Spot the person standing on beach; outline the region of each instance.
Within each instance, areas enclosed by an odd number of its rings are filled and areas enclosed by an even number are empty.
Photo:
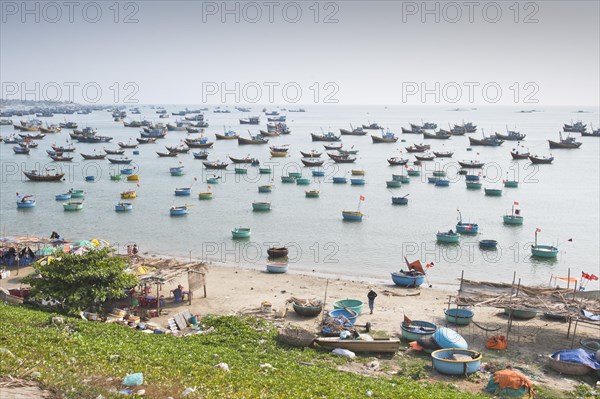
[[[373,314],[374,307],[374,303],[376,296],[377,298],[377,293],[372,289],[371,288],[368,294],[367,294],[370,311],[370,314]]]

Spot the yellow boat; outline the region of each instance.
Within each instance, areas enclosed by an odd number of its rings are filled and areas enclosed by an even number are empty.
[[[131,181],[135,182],[139,181],[139,175],[130,175],[128,176],[127,177],[127,181],[128,181],[132,182]]]
[[[365,171],[363,170],[353,169],[351,172],[351,174],[356,176],[359,175],[361,176],[365,174]]]
[[[202,192],[200,193],[199,194],[199,199],[202,200],[208,200],[212,199],[212,192]]]
[[[137,197],[137,193],[134,191],[126,191],[121,193],[121,198],[124,199],[134,199]]]
[[[272,157],[287,157],[288,155],[288,153],[286,152],[284,152],[270,151]]]

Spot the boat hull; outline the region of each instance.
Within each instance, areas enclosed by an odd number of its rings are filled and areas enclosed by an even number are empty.
[[[344,220],[355,221],[360,221],[362,220],[364,215],[360,212],[348,211],[343,211],[342,214]]]
[[[233,229],[232,232],[232,237],[235,238],[249,238],[251,233],[250,230],[251,229]]]
[[[557,258],[558,254],[558,248],[554,247],[555,246],[539,245],[535,246],[535,245],[531,247],[532,256],[540,258]]]
[[[412,276],[402,273],[391,273],[391,276],[394,283],[396,285],[407,288],[412,287],[418,287],[422,285],[425,281],[425,276],[423,275],[416,276]]]
[[[502,196],[502,190],[500,189],[485,189],[485,195],[488,196]]]
[[[407,205],[408,203],[408,198],[404,197],[392,197],[392,204],[397,205]]]
[[[444,312],[446,316],[446,319],[449,323],[457,325],[466,325],[470,324],[474,316],[474,312],[467,309],[454,308],[452,309],[446,309]]]
[[[437,242],[444,243],[458,243],[460,238],[460,234],[456,234],[450,235],[446,233],[438,233],[436,237],[437,241]]]
[[[284,263],[269,263],[266,265],[267,271],[267,272],[272,273],[280,274],[287,273],[288,271],[288,264]]]
[[[433,335],[437,329],[437,326],[433,323],[428,322],[424,321],[415,320],[410,322],[410,324],[403,322],[401,324],[402,338],[405,340],[410,342],[419,340],[419,339],[424,337]]]
[[[482,357],[481,353],[472,350],[451,348],[452,349],[442,349],[434,351],[431,355],[434,369],[440,373],[448,375],[465,375],[472,374],[479,371]],[[455,355],[463,355],[464,359],[459,360],[455,360]]]
[[[522,225],[524,221],[524,218],[521,216],[505,215],[504,217],[503,215],[503,220],[504,224],[513,225]]]
[[[472,234],[474,235],[478,233],[478,224],[472,223],[459,223],[455,225],[456,229],[456,232],[460,234]]]

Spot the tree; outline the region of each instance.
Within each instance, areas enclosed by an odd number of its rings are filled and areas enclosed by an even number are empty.
[[[123,258],[111,256],[111,252],[108,248],[99,250],[92,250],[82,255],[62,254],[52,261],[35,265],[40,277],[30,275],[21,280],[32,287],[30,297],[38,299],[53,299],[59,302],[67,312],[76,313],[93,305],[122,298],[126,296],[125,290],[135,287],[138,282],[137,276],[124,272],[128,265]]]

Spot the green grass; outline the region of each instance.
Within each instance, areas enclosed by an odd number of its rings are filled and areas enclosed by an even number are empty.
[[[0,304],[0,347],[10,350],[16,357],[3,355],[0,364],[0,376],[17,376],[32,368],[41,373],[40,381],[43,386],[63,394],[68,398],[94,398],[99,394],[109,397],[123,397],[116,394],[115,388],[120,389],[120,381],[128,373],[143,372],[146,397],[159,398],[170,396],[177,398],[186,387],[197,387],[197,391],[185,398],[364,398],[370,390],[373,397],[430,398],[479,398],[484,396],[461,392],[447,384],[414,381],[409,378],[422,372],[407,372],[408,376],[393,376],[389,378],[375,378],[337,371],[337,365],[347,362],[344,358],[336,357],[324,351],[309,349],[304,350],[283,346],[275,340],[276,330],[269,323],[252,318],[218,317],[203,320],[204,325],[216,328],[213,333],[180,338],[167,335],[146,334],[118,325],[89,322],[73,318],[65,318],[67,326],[50,325],[51,314],[36,310]],[[213,367],[220,361],[229,364],[230,373]],[[275,369],[260,369],[263,363],[270,363]],[[120,356],[111,360],[111,354]],[[313,364],[308,366],[299,362]]]

